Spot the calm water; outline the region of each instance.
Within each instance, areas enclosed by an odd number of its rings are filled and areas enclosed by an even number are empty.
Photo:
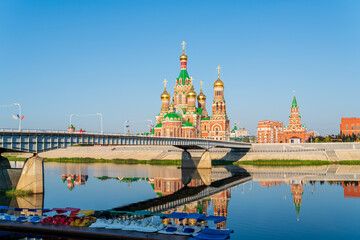
[[[191,193],[192,189],[198,189],[209,181],[221,183],[216,187],[224,187],[238,182],[240,178],[233,178],[225,184],[220,179],[225,179],[245,171],[250,173],[252,179],[238,185],[175,208],[163,209],[164,213],[175,211],[196,212],[226,216],[227,222],[217,227],[229,228],[235,231],[231,239],[355,239],[360,238],[360,230],[358,226],[360,219],[360,191],[357,185],[360,178],[360,167],[348,166],[336,168],[331,174],[325,174],[327,167],[277,168],[272,169],[264,168],[247,167],[243,169],[216,168],[211,172],[183,172],[175,166],[123,165],[99,163],[90,164],[56,163],[45,163],[45,194],[36,198],[26,199],[0,199],[2,204],[17,205],[21,207],[29,207],[33,206],[46,208],[61,207],[74,207],[99,210],[120,207],[150,199],[159,198],[174,194],[183,187],[183,181],[190,175],[194,176],[192,180],[188,179]]]

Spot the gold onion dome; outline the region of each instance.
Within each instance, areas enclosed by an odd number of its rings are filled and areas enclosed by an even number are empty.
[[[187,98],[196,98],[196,91],[195,93],[193,85],[191,89],[187,94]]]
[[[197,98],[198,101],[203,101],[201,100],[205,101],[206,100],[206,96],[205,95],[202,91],[201,89],[201,91]]]
[[[219,77],[214,83],[214,87],[224,87],[224,84],[220,79]]]
[[[163,93],[161,95],[161,99],[164,100],[170,100],[171,96],[170,95],[166,90],[166,88]]]
[[[180,57],[180,61],[184,60],[187,61],[187,58],[188,60],[186,53],[185,55],[184,51]]]

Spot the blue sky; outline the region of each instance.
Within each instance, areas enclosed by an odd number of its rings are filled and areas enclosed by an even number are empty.
[[[203,81],[209,112],[213,94],[212,85],[217,77],[216,66],[222,66],[221,78],[224,82],[228,114],[232,124],[237,120],[254,134],[258,121],[267,119],[281,121],[287,124],[294,89],[295,90],[303,121],[309,129],[314,129],[323,134],[339,132],[340,117],[360,117],[359,93],[360,85],[360,0],[320,0],[196,1],[84,1],[23,1],[5,0],[0,2],[0,105],[20,102],[24,113],[23,127],[31,129],[66,129],[71,113],[85,114],[101,112],[104,117],[104,132],[122,132],[125,120],[142,120],[153,119],[160,109],[160,95],[163,90],[163,78],[169,79],[168,87],[171,91],[180,70],[181,41],[187,41],[188,73],[194,78],[195,90],[199,93],[199,81]],[[100,120],[95,117],[74,117],[74,124],[89,131],[100,131]],[[0,128],[17,128],[17,122],[11,118],[18,108],[0,108]],[[147,123],[139,123],[132,127],[144,130]]]

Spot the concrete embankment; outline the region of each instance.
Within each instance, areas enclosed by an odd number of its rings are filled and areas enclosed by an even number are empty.
[[[294,144],[285,143],[281,144],[253,144],[251,150],[242,158],[238,160],[242,161],[280,159],[305,160],[314,160],[333,161],[356,160],[360,160],[360,143],[312,143]]]
[[[172,146],[152,146],[91,146],[71,147],[40,153],[39,156],[43,158],[82,158],[105,159],[124,159],[147,160],[178,160],[182,159],[182,154],[183,150]],[[239,154],[243,156],[245,153],[235,153],[234,155],[231,149],[222,148],[210,149],[211,159],[216,160],[224,160],[235,161],[239,159]],[[204,152],[204,150],[188,150],[192,157],[196,158],[200,158]],[[32,154],[21,154],[17,156],[25,158],[33,156]]]
[[[296,144],[281,143],[277,144],[253,144],[249,152],[241,152],[234,150],[223,148],[210,149],[211,160],[241,161],[264,160],[276,159],[285,160],[312,160],[329,161],[360,160],[360,143],[310,143]],[[182,159],[182,154],[183,150],[172,146],[158,146],[149,145],[145,146],[91,146],[71,147],[40,153],[39,156],[43,158],[82,158],[105,159],[123,159],[146,160],[178,160]],[[205,150],[188,150],[193,158],[200,158]],[[22,154],[18,157],[31,157],[33,154]]]

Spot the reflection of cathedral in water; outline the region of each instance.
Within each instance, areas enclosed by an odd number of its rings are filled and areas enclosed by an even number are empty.
[[[73,190],[75,186],[85,185],[85,184],[88,179],[88,175],[84,175],[68,174],[62,174],[62,179],[63,183],[67,182],[67,188],[71,191]]]
[[[231,197],[231,191],[232,190],[228,189],[221,192],[215,194],[207,198],[196,201],[183,205],[179,208],[170,210],[162,213],[170,213],[174,211],[178,211],[188,213],[202,213],[207,215],[211,203],[212,203],[214,211],[211,215],[217,216],[221,216],[228,217],[228,203]],[[148,180],[155,192],[158,197],[162,197],[167,196],[173,194],[186,186],[182,183],[182,179],[176,178],[153,178]],[[186,187],[195,187],[202,186],[205,184],[199,179],[192,179]],[[223,229],[226,229],[226,221],[217,224],[216,227]],[[183,220],[182,223],[185,224],[194,224],[191,219],[189,220]],[[177,221],[178,225],[181,222]]]

